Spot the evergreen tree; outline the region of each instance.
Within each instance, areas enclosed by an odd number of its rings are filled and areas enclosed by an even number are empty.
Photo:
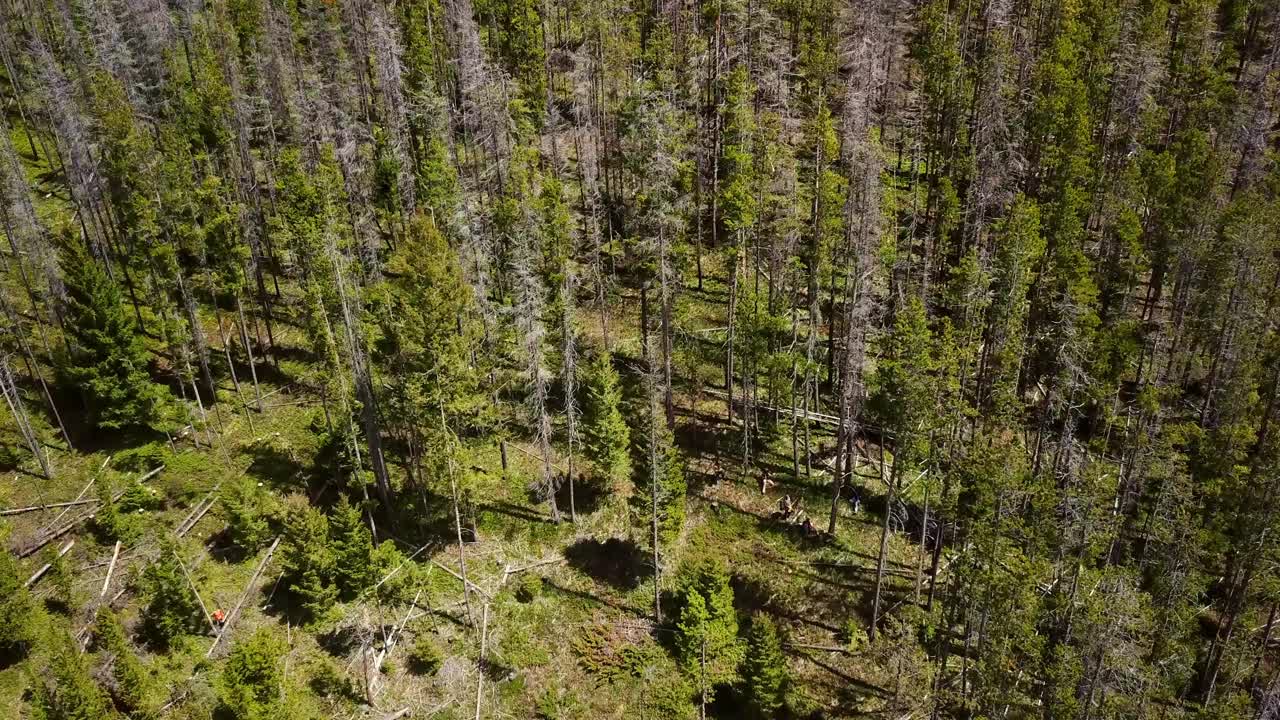
[[[146,568],[142,576],[142,595],[146,603],[142,612],[142,621],[148,639],[160,649],[167,649],[180,641],[184,636],[200,632],[205,626],[198,600],[192,592],[177,558],[178,547],[170,542],[163,542],[160,557]]]
[[[934,365],[932,340],[923,304],[918,298],[913,298],[898,312],[892,331],[886,340],[886,352],[876,369],[872,401],[884,427],[893,439],[893,462],[888,479],[888,492],[879,548],[873,600],[873,620],[868,635],[873,639],[879,617],[891,522],[903,478],[918,467],[927,457],[933,424],[936,420],[931,372]]]
[[[595,469],[596,475],[617,489],[630,478],[631,471],[629,451],[631,435],[621,409],[623,398],[618,375],[607,352],[602,349],[592,354],[586,369],[583,415],[584,448]]]
[[[777,627],[770,617],[762,613],[753,615],[747,637],[746,652],[740,673],[745,691],[745,696],[753,717],[763,720],[775,718],[785,703],[785,697],[788,680],[786,661]]]
[[[1035,278],[1035,265],[1044,251],[1044,243],[1040,236],[1040,216],[1035,202],[1019,196],[1010,209],[1009,214],[997,227],[992,284],[992,301],[987,313],[986,341],[983,346],[978,376],[978,403],[981,408],[992,412],[984,417],[988,423],[1016,420],[1020,406],[1017,395],[1019,375],[1024,353],[1024,330],[1029,308],[1028,291]]]
[[[122,507],[123,503],[116,499],[116,486],[109,474],[97,480],[96,487],[98,506],[93,519],[94,528],[103,542],[113,542],[117,540],[128,543],[136,540],[142,529],[140,519],[136,514],[129,513]]]
[[[733,602],[734,598],[727,571],[721,562],[707,560],[700,562],[686,570],[681,577],[677,595],[680,605],[674,621],[677,653],[682,666],[697,688],[704,704],[712,702],[713,686],[734,681],[742,656],[742,650],[738,642],[738,624]]]
[[[258,628],[248,639],[237,642],[233,647],[220,676],[219,683],[221,703],[232,716],[240,720],[276,720],[286,708],[281,705],[281,686],[285,679],[280,659],[288,651],[284,640],[268,627]]]
[[[325,515],[310,504],[305,496],[295,494],[285,498],[282,534],[281,553],[285,584],[297,603],[298,608],[309,622],[321,623],[329,616],[337,601],[337,590],[333,581],[337,567],[337,559],[331,546],[329,523]]]
[[[106,655],[111,669],[111,677],[114,683],[110,690],[117,703],[125,710],[143,716],[149,716],[154,710],[150,702],[151,680],[146,668],[129,645],[118,617],[110,608],[103,606],[98,609],[92,631],[94,642],[99,651]]]
[[[687,484],[683,459],[672,434],[661,414],[649,412],[639,419],[637,433],[633,438],[632,460],[634,492],[630,499],[635,525],[648,529],[652,523],[656,523],[657,542],[662,546],[666,546],[678,537],[685,524]]]
[[[533,0],[491,0],[487,2],[477,2],[477,10],[497,20],[495,32],[491,39],[508,72],[520,81],[520,99],[528,111],[530,118],[540,122],[547,103],[546,47],[542,29],[544,24],[539,11],[541,6]]]
[[[244,571],[277,532],[285,569],[275,600],[314,624],[341,598],[407,604],[422,588],[415,564],[365,526],[430,535],[445,512],[456,542],[460,592],[472,623],[480,624],[464,526],[475,507],[524,501],[522,482],[472,483],[502,417],[508,438],[534,437],[539,474],[533,485],[556,517],[557,457],[575,478],[579,422],[574,400],[586,405],[587,453],[597,478],[627,496],[633,536],[651,546],[655,621],[675,607],[673,659],[637,645],[620,657],[643,685],[642,715],[692,719],[710,690],[741,672],[741,715],[786,716],[813,688],[789,689],[776,626],[762,616],[750,628],[742,664],[724,569],[691,568],[677,583],[664,574],[677,556],[717,554],[735,563],[773,542],[723,513],[729,503],[751,512],[773,505],[728,487],[707,488],[714,505],[684,501],[688,490],[672,431],[697,452],[689,468],[705,474],[760,476],[763,496],[782,495],[776,437],[789,418],[793,473],[810,489],[829,484],[829,542],[877,555],[868,620],[848,593],[811,598],[811,621],[842,629],[858,647],[857,677],[885,690],[856,709],[896,717],[1069,720],[1271,717],[1280,709],[1280,155],[1276,153],[1280,10],[1257,0],[400,0],[395,3],[158,3],[152,0],[9,3],[0,11],[0,376],[21,439],[42,460],[46,477],[80,465],[47,436],[35,393],[64,426],[49,372],[84,400],[66,419],[91,430],[171,430],[186,401],[200,414],[192,432],[171,437],[170,471],[146,487],[99,472],[95,487],[55,517],[61,497],[20,480],[0,481],[8,514],[34,534],[0,560],[0,665],[15,661],[28,693],[0,675],[14,717],[94,719],[149,714],[162,693],[133,652],[120,620],[138,614],[140,631],[158,652],[204,625],[172,549],[150,538],[172,530],[153,510],[186,500],[195,474],[221,480],[219,513]],[[328,706],[291,684],[278,637],[237,645],[231,661],[211,660],[218,710],[197,680],[175,693],[169,715],[279,720],[286,715],[348,716],[355,698],[331,672],[318,683]],[[284,427],[288,406],[318,398],[322,405],[322,454],[301,471],[330,480],[350,499],[315,509],[299,496],[285,504],[240,474],[231,445]],[[55,555],[82,527],[126,546],[113,572],[141,576],[94,624],[98,643],[91,656],[59,627],[75,610],[74,555]],[[878,551],[853,524],[836,534],[851,489],[882,496]],[[648,375],[632,418],[611,361],[630,357]],[[239,391],[244,369],[274,385],[252,405],[225,403],[223,373]],[[479,714],[509,714],[530,699],[491,691],[481,677]],[[605,352],[579,377],[575,342],[600,336]],[[765,580],[774,599],[795,599],[797,573]],[[575,309],[579,279],[599,319]],[[363,501],[370,476],[386,513]],[[525,638],[494,635],[506,656]],[[574,704],[538,703],[540,713],[559,714]],[[363,691],[385,699],[370,669]],[[527,605],[529,611],[554,609],[552,596]],[[0,446],[0,466],[24,458]]]
[[[378,569],[373,562],[374,549],[371,534],[358,507],[350,503],[344,494],[329,516],[329,529],[335,561],[335,575],[339,591],[348,599],[355,596],[378,579],[374,575]]]
[[[228,482],[218,494],[221,508],[226,517],[229,536],[239,549],[246,553],[256,553],[272,539],[272,520],[277,511],[273,496],[258,483],[249,478],[239,478]]]
[[[0,652],[7,656],[24,653],[35,639],[34,630],[34,616],[37,610],[35,602],[28,591],[23,585],[19,567],[13,555],[7,550],[0,550]],[[0,540],[6,539],[9,532],[5,529],[0,531]]]
[[[729,347],[725,360],[725,377],[728,390],[727,404],[729,420],[733,419],[735,369],[736,329],[735,324],[739,315],[742,254],[746,251],[749,233],[756,224],[758,212],[756,165],[753,142],[756,130],[753,106],[750,101],[755,91],[746,68],[740,65],[726,78],[725,97],[721,119],[724,129],[718,197],[718,216],[712,230],[728,241],[725,262],[728,267],[729,293],[727,310]]]
[[[90,424],[98,428],[111,429],[138,426],[165,426],[167,395],[164,388],[152,382],[148,373],[149,358],[141,337],[126,312],[119,287],[108,275],[100,263],[72,241],[63,245],[61,265],[67,293],[66,312],[69,351],[62,359],[59,370],[63,382],[78,389],[83,399]]]
[[[387,262],[389,293],[378,298],[377,313],[383,333],[375,349],[392,388],[385,398],[392,426],[404,433],[411,444],[413,465],[418,466],[429,441],[424,430],[441,432],[442,413],[449,422],[472,427],[485,427],[490,411],[486,409],[477,371],[482,361],[477,352],[479,330],[472,314],[472,291],[463,274],[458,256],[431,218],[419,215],[411,220],[406,237]]]
[[[112,718],[116,716],[107,697],[94,681],[90,673],[87,656],[79,652],[77,641],[61,630],[52,630],[45,640],[49,653],[48,666],[40,673],[34,673],[31,678],[32,696],[31,709],[34,720],[100,720]]]

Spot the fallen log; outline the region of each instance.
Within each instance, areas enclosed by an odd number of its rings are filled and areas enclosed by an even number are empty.
[[[109,565],[107,574],[101,589],[99,599],[101,600],[106,594],[120,553],[121,543],[118,539],[114,546],[112,558]]]
[[[190,514],[184,519],[175,532],[178,537],[184,537],[209,511],[216,502],[216,498],[217,486],[210,493],[195,506]]]
[[[19,558],[26,558],[37,552],[49,543],[64,535],[95,516],[98,501],[94,499],[95,507],[89,511],[69,521],[60,528],[56,529],[46,536],[39,539],[32,545],[22,550],[17,554]],[[165,466],[161,465],[139,478],[137,482],[145,482],[163,470]],[[127,489],[115,493],[112,497],[112,502],[118,501],[125,493]]]
[[[206,654],[206,658],[211,658],[221,643],[223,639],[229,632],[237,618],[245,602],[255,586],[262,573],[281,541],[281,536],[277,536],[258,565],[236,604],[226,619],[221,630],[217,636],[214,643]]]
[[[486,661],[487,641],[487,625],[489,613],[489,603],[485,603],[483,609],[483,613],[480,651],[479,658],[480,671],[477,675],[477,685],[475,705],[475,720],[480,720],[481,714],[481,706],[484,677],[484,669]]]
[[[375,660],[374,667],[381,668],[386,657],[399,641],[405,626],[408,622],[413,610],[421,596],[423,589],[419,589],[400,623],[393,627],[392,633],[385,640],[384,645]],[[372,683],[371,692],[375,697],[378,689],[378,677]]]
[[[173,554],[179,565],[189,586],[190,589],[195,596],[210,628],[211,632],[217,633],[218,629],[201,596],[196,586],[180,556],[176,549]]]
[[[798,643],[783,643],[784,647],[788,648],[797,649],[816,650],[820,651],[835,652],[845,654],[852,654],[848,648],[836,646],[828,646],[808,644]]]
[[[461,575],[444,565],[434,560],[429,561],[435,566],[440,568],[455,578],[463,582],[473,590],[477,592],[487,600],[492,600],[490,594],[485,591],[473,582],[468,579],[464,579]]]
[[[90,478],[89,482],[83,487],[74,500],[80,501],[96,481],[97,477],[105,470],[113,456],[109,455],[104,461],[97,474]],[[37,537],[41,536],[51,527],[59,523],[71,507],[67,507],[45,526],[40,529],[37,533]],[[87,502],[94,502],[92,500]]]
[[[500,588],[506,583],[510,576],[529,570],[548,565],[562,563],[566,562],[564,558],[557,557],[513,568],[509,566],[504,567],[504,574],[498,585]]]
[[[98,502],[94,499],[87,500],[75,500],[71,501],[30,506],[0,510],[0,516],[9,516],[44,510],[59,508],[66,508]]]
[[[45,564],[34,573],[24,584],[24,588],[30,588],[51,568],[53,563],[50,562]],[[59,552],[57,557],[60,558],[66,555],[74,545],[75,541],[71,539]]]

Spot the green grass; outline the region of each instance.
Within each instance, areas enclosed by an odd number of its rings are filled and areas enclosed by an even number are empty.
[[[645,544],[644,528],[632,528],[625,497],[608,495],[575,523],[550,524],[547,505],[527,490],[541,469],[528,440],[513,432],[504,474],[496,437],[467,440],[462,485],[475,500],[480,542],[464,546],[469,578],[489,596],[485,641],[490,668],[481,694],[485,716],[531,717],[546,702],[562,709],[565,717],[630,718],[660,690],[681,682],[661,632],[651,632],[653,579],[618,585],[564,559],[566,548],[615,539]],[[792,643],[835,647],[849,619],[865,624],[868,589],[880,536],[879,518],[842,509],[838,533],[830,545],[811,543],[768,519],[783,492],[799,498],[817,525],[824,528],[829,498],[825,474],[815,466],[813,481],[791,477],[790,421],[784,417],[777,431],[759,440],[755,466],[739,478],[736,428],[703,428],[724,434],[725,445],[688,455],[692,477],[720,478],[714,485],[691,482],[688,523],[676,543],[664,549],[663,588],[668,590],[680,564],[703,557],[720,558],[733,572],[741,610],[774,613]],[[293,627],[277,606],[264,608],[280,571],[277,563],[267,570],[232,633],[231,642],[266,624],[291,639],[289,697],[323,717],[347,717],[361,698],[317,695],[308,684],[331,664],[363,694],[359,644],[320,643],[355,627],[372,627],[376,653],[384,635],[409,618],[378,676],[377,707],[389,711],[410,703],[424,712],[443,705],[436,717],[470,717],[474,710],[480,630],[467,626],[461,583],[442,568],[457,571],[459,557],[446,508],[447,478],[427,478],[448,532],[436,537],[435,550],[418,556],[421,598],[411,611],[362,603],[340,604],[323,635]],[[318,374],[299,351],[279,364],[283,385],[263,383],[269,409],[260,415],[240,408],[219,354],[213,360],[222,391],[209,419],[217,444],[196,449],[186,437],[151,484],[165,496],[163,508],[149,515],[143,539],[125,550],[114,589],[146,567],[161,535],[171,532],[196,503],[220,483],[245,475],[278,494],[319,488],[330,469],[317,466],[321,405],[296,382]],[[690,415],[724,417],[724,400],[700,391],[721,384],[720,357],[692,338],[709,338],[712,350],[724,336],[696,331],[723,326],[722,257],[707,253],[704,291],[695,292],[692,268],[677,311],[680,425],[690,425]],[[875,705],[877,693],[854,683],[884,685],[868,656],[801,650],[791,655],[796,708],[842,710]],[[30,460],[0,483],[0,507],[71,499],[119,447],[84,452],[67,450],[42,412],[31,413],[56,467],[53,479],[34,483]],[[236,603],[261,556],[210,555],[211,542],[226,524],[216,504],[181,544],[183,557],[207,606],[228,609]],[[216,687],[219,663],[203,660],[212,638],[195,636],[168,657],[143,652],[161,686],[207,700]],[[97,597],[112,548],[82,531],[68,560],[76,572],[81,609],[57,622],[79,630]],[[639,354],[635,294],[627,290],[609,320],[615,351],[632,361]],[[893,602],[911,592],[918,547],[896,534],[890,541],[890,592]],[[447,657],[438,674],[423,677],[409,672],[407,655],[416,637],[430,636]],[[27,662],[0,671],[0,706],[16,707],[25,686]],[[515,597],[521,578],[506,571],[546,560],[557,561],[525,571],[539,577],[540,591],[527,603]],[[10,518],[14,539],[30,538],[55,513],[39,512]],[[275,323],[276,342],[300,351],[308,342],[301,330],[282,321]],[[759,462],[774,466],[778,486],[762,497],[758,484]],[[127,627],[137,624],[139,601],[129,592],[120,605]],[[523,407],[502,407],[502,427],[523,427]],[[600,315],[584,310],[581,315],[588,336],[601,338]],[[217,346],[217,321],[208,309],[201,313],[207,336]],[[0,422],[0,442],[15,442],[16,431],[7,415]],[[472,617],[479,625],[487,597],[471,592]],[[393,484],[412,495],[403,469],[392,464]],[[558,435],[555,462],[563,465],[567,448]],[[824,428],[814,427],[814,441],[832,442]],[[248,378],[241,377],[244,401],[253,397]],[[28,407],[39,408],[40,396],[26,392]],[[405,538],[401,548],[410,553],[420,538]],[[321,505],[337,497],[330,488]]]

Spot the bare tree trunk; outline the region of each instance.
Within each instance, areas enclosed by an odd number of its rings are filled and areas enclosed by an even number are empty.
[[[891,471],[886,500],[886,504],[877,561],[873,598],[872,619],[868,634],[869,639],[874,639],[880,617],[889,537],[891,520],[899,476],[899,463],[895,462]]]
[[[727,322],[727,331],[725,373],[725,380],[727,403],[727,422],[732,427],[734,412],[733,402],[734,384],[734,350],[736,325],[735,321],[739,278],[738,267],[737,244],[732,257],[732,264],[729,270],[729,284]],[[741,238],[741,231],[738,231],[738,237]]]
[[[656,623],[661,625],[662,619],[660,599],[660,580],[661,576],[659,518],[659,490],[662,471],[658,463],[658,434],[657,430],[658,416],[655,400],[650,389],[649,406],[649,453],[651,496],[651,520],[652,552],[654,575],[654,614]]]
[[[245,350],[254,388],[256,408],[260,414],[263,410],[262,395],[256,371],[256,364],[247,330],[243,306],[238,292],[235,298],[238,321],[238,327]]]
[[[0,390],[4,395],[7,404],[24,439],[30,450],[37,460],[46,478],[52,479],[53,475],[48,459],[41,446],[39,439],[31,427],[24,407],[6,357],[0,357]]]
[[[463,586],[464,594],[464,602],[469,622],[474,623],[470,595],[470,583],[467,577],[467,572],[460,513],[458,491],[453,459],[449,457],[446,462],[449,475],[452,505],[455,524],[455,531],[457,543],[459,564],[459,571]],[[442,423],[444,418],[442,408]]]
[[[916,576],[915,581],[915,603],[919,603],[921,590],[924,560],[926,552],[926,542],[928,530],[930,493],[931,485],[927,484],[925,490],[922,525],[920,539],[920,547],[917,560]]]
[[[563,292],[563,357],[562,362],[564,379],[565,407],[568,441],[567,479],[569,492],[570,516],[572,522],[577,523],[574,469],[575,449],[578,439],[578,419],[576,361],[576,337],[573,317],[575,284],[571,272],[566,271]]]
[[[669,250],[665,230],[660,228],[658,233],[659,253],[660,305],[662,362],[663,400],[666,421],[669,427],[674,427],[675,417],[672,383],[673,378],[672,363],[672,291],[670,284]]]

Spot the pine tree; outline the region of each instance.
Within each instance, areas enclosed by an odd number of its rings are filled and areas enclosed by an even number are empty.
[[[717,197],[718,213],[714,229],[716,233],[729,239],[726,252],[729,278],[728,317],[728,345],[725,362],[728,419],[733,420],[735,368],[736,320],[739,315],[742,253],[746,252],[749,232],[755,227],[758,214],[756,167],[753,142],[756,130],[753,106],[750,101],[755,91],[746,68],[740,65],[728,76],[721,121],[724,127],[724,138],[720,163],[721,180]]]
[[[529,117],[540,122],[546,109],[547,95],[546,56],[543,23],[536,0],[505,0],[490,3],[477,2],[477,11],[496,19],[498,23],[493,41],[496,46],[497,55],[502,59],[507,71],[520,81],[520,99],[528,110]]]
[[[376,346],[376,356],[390,386],[384,400],[391,426],[408,438],[413,469],[419,470],[431,432],[442,432],[442,416],[464,428],[486,427],[490,413],[479,383],[479,368],[488,365],[478,352],[479,329],[473,315],[473,293],[464,276],[458,257],[432,218],[420,215],[412,218],[406,236],[387,262],[389,293],[377,299],[375,311],[383,332]]]
[[[32,696],[31,708],[33,720],[101,720],[114,717],[115,713],[108,698],[95,683],[91,675],[86,655],[79,652],[78,642],[63,631],[53,629],[45,641],[49,651],[48,667],[42,672],[33,674],[31,678]]]
[[[753,717],[763,720],[775,718],[784,704],[788,680],[786,661],[777,627],[768,615],[759,612],[753,616],[747,638],[746,654],[740,673],[745,692],[745,696]]]
[[[727,571],[722,562],[706,560],[698,563],[684,572],[677,593],[681,603],[674,621],[678,659],[698,690],[704,706],[713,700],[713,686],[734,681],[742,657],[742,650],[738,642],[738,622],[733,603],[734,597]]]
[[[631,475],[631,464],[629,452],[630,430],[621,411],[623,398],[618,375],[607,352],[602,349],[592,353],[586,369],[583,421],[584,447],[587,456],[593,464],[597,476],[619,490]]]
[[[1043,252],[1044,243],[1040,236],[1040,216],[1035,202],[1019,196],[995,231],[996,245],[993,261],[992,302],[988,309],[985,336],[977,377],[978,406],[989,413],[983,417],[989,424],[1016,420],[1020,407],[1017,396],[1019,373],[1024,353],[1024,330],[1029,307],[1027,294],[1035,277],[1035,264]]]
[[[142,594],[146,603],[141,615],[147,638],[160,649],[167,649],[179,642],[182,637],[199,632],[204,628],[204,621],[198,600],[192,592],[177,558],[177,547],[168,541],[162,544],[160,557],[146,568],[142,577]]]
[[[377,580],[373,575],[377,570],[373,562],[374,548],[371,535],[358,507],[350,503],[344,494],[334,508],[329,518],[329,529],[337,570],[335,574],[338,587],[343,596],[349,600]]]
[[[891,522],[903,478],[918,467],[928,456],[932,424],[937,420],[933,405],[933,383],[929,374],[933,368],[933,346],[923,303],[917,298],[913,298],[899,312],[890,335],[886,340],[886,351],[876,370],[872,404],[882,419],[882,425],[893,439],[893,463],[888,480],[888,490],[877,563],[873,603],[872,623],[868,634],[874,640],[880,610]]]
[[[633,482],[635,490],[630,500],[636,525],[647,529],[656,522],[657,541],[662,548],[675,540],[683,529],[686,517],[687,482],[685,476],[684,461],[679,450],[675,445],[672,431],[667,426],[660,411],[646,412],[638,420],[637,434],[633,438]]]
[[[238,720],[275,720],[285,708],[281,707],[281,686],[285,679],[280,659],[287,651],[286,642],[268,627],[263,627],[254,632],[250,637],[237,643],[232,649],[219,680],[220,695],[223,706]]]
[[[152,683],[145,667],[129,645],[118,617],[109,607],[101,606],[97,612],[92,632],[96,647],[108,656],[114,685],[110,690],[117,703],[127,711],[147,716],[155,709],[150,706],[150,694]]]
[[[129,511],[123,504],[124,497],[116,498],[117,487],[111,476],[107,475],[99,479],[96,485],[96,491],[98,506],[93,519],[94,530],[103,542],[112,542],[118,540],[125,542],[134,542],[143,530],[142,517]]]
[[[36,611],[36,605],[28,590],[24,587],[17,562],[8,550],[0,550],[0,655],[17,655],[25,652],[35,638],[33,628],[34,615]],[[0,540],[7,539],[7,529],[0,529]]]
[[[337,559],[330,543],[329,523],[325,515],[310,504],[304,495],[291,495],[285,499],[282,535],[281,554],[286,586],[294,597],[304,617],[311,623],[321,623],[329,616],[337,601],[337,589],[333,584]]]
[[[228,523],[227,528],[230,538],[241,551],[252,554],[261,549],[272,537],[272,519],[276,512],[276,504],[272,495],[258,483],[249,478],[239,478],[225,484],[219,495],[219,501]]]
[[[69,351],[60,363],[59,372],[64,383],[79,390],[85,404],[88,420],[95,427],[107,429],[141,426],[163,426],[166,421],[166,390],[152,382],[148,373],[148,356],[141,337],[126,312],[119,287],[106,273],[99,262],[72,241],[63,245],[61,264],[67,292],[66,317]]]

